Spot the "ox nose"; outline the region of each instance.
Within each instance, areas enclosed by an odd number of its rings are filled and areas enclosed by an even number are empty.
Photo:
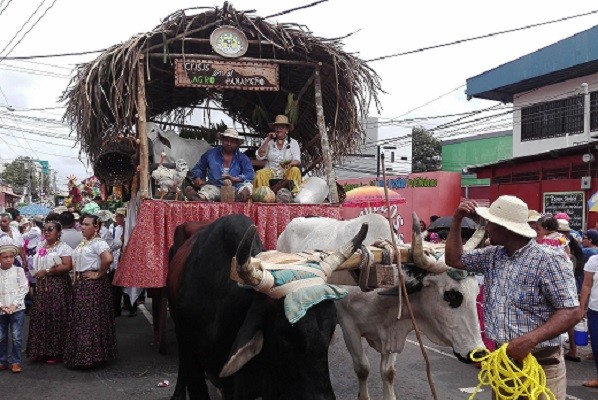
[[[471,357],[479,358],[484,356],[485,354],[486,356],[486,352],[480,350],[476,351],[475,350],[468,353],[467,357],[462,357],[459,353],[453,352],[457,359],[462,362],[468,364],[472,363]]]

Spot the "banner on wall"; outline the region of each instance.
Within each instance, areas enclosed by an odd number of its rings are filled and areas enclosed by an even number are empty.
[[[401,196],[396,202],[391,199],[389,210],[385,201],[375,204],[351,207],[345,202],[343,206],[343,220],[351,219],[365,214],[376,213],[386,216],[390,213],[391,220],[393,227],[405,242],[411,242],[412,226],[412,212],[416,212],[419,218],[427,224],[431,215],[452,215],[459,204],[461,191],[461,178],[460,173],[439,171],[423,173],[414,173],[407,176],[393,176],[386,179],[388,189]],[[370,187],[383,191],[383,183],[382,178],[358,178],[354,179],[337,179],[338,183],[343,186],[347,194],[356,189]]]

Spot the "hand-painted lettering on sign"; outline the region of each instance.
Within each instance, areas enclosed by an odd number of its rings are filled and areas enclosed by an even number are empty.
[[[278,91],[279,87],[278,64],[253,62],[235,61],[218,61],[191,59],[177,59],[175,62],[175,86],[182,87],[207,87],[219,89],[230,89],[260,91]]]

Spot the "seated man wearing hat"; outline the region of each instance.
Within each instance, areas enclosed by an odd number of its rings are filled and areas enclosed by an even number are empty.
[[[282,178],[293,181],[293,193],[296,193],[301,183],[301,172],[299,168],[301,161],[301,155],[298,142],[294,139],[290,138],[289,134],[294,128],[285,115],[278,115],[273,123],[268,124],[273,131],[269,133],[264,141],[258,149],[256,155],[257,160],[267,160],[265,167],[257,172],[253,187],[269,186],[270,180],[275,177]]]
[[[534,239],[537,233],[528,224],[528,206],[515,196],[502,195],[488,207],[478,207],[474,201],[464,201],[455,211],[445,250],[445,259],[448,266],[484,274],[484,320],[486,336],[500,346],[507,344],[506,352],[509,357],[520,363],[529,353],[533,354],[546,373],[546,385],[554,394],[556,399],[565,399],[567,386],[565,365],[559,334],[566,332],[581,319],[573,271],[565,253],[552,247],[540,245]],[[461,236],[461,222],[464,217],[477,215],[487,221],[486,229],[491,245],[484,248],[464,252]]]
[[[222,144],[205,152],[191,171],[195,186],[202,186],[198,193],[189,185],[185,190],[185,195],[189,200],[212,201],[220,201],[220,187],[224,186],[226,179],[230,181],[235,189],[235,199],[242,202],[247,201],[251,195],[253,187],[252,183],[255,173],[250,159],[238,149],[243,140],[235,129],[229,128],[220,134]]]

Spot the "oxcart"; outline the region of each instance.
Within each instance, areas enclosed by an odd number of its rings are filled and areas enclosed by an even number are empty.
[[[379,77],[363,60],[342,50],[341,39],[324,39],[316,37],[301,24],[279,24],[235,9],[226,2],[222,5],[193,15],[187,10],[180,10],[168,16],[154,29],[108,49],[91,62],[80,65],[63,98],[67,103],[66,117],[89,160],[94,163],[96,176],[106,184],[131,197],[128,228],[130,235],[115,278],[115,285],[151,288],[156,302],[154,308],[156,340],[163,351],[164,312],[167,305],[162,295],[166,277],[168,252],[176,225],[191,220],[198,221],[232,213],[246,214],[257,224],[262,241],[271,247],[277,236],[293,217],[304,215],[322,215],[339,219],[342,214],[332,164],[355,152],[365,135],[364,122],[371,104],[378,107]],[[247,138],[262,137],[267,131],[267,125],[277,114],[287,114],[295,125],[293,136],[301,144],[303,173],[325,175],[330,191],[330,205],[290,205],[223,203],[202,204],[153,200],[150,188],[150,142],[148,138],[148,122],[165,123],[189,131],[199,129],[189,125],[190,116],[199,108],[208,119],[213,109],[225,111],[242,129]]]

